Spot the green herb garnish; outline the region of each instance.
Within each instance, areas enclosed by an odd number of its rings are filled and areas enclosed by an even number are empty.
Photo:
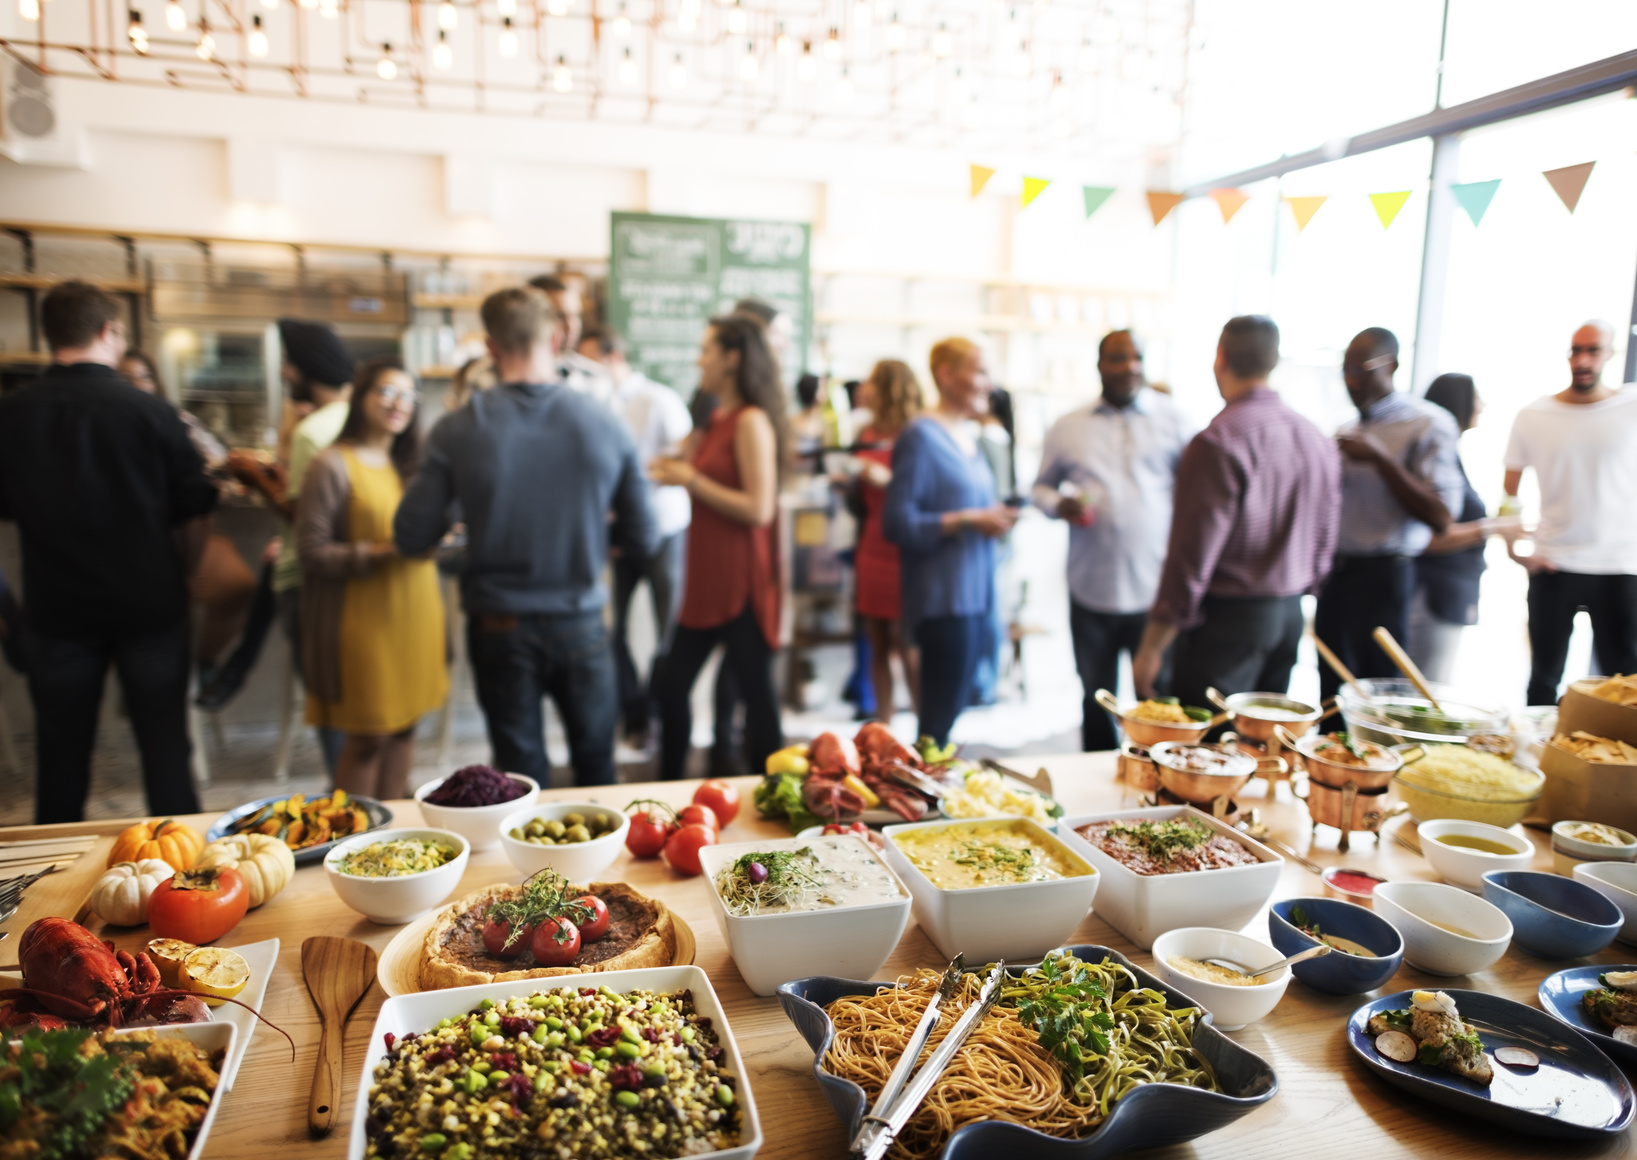
[[[39,1144],[39,1160],[63,1160],[86,1152],[109,1118],[123,1106],[135,1089],[135,1069],[110,1054],[102,1053],[86,1058],[80,1049],[93,1032],[77,1030],[25,1033],[5,1065],[0,1065],[0,1074],[15,1068],[18,1074],[0,1084],[0,1132],[8,1132],[29,1106],[56,1121],[56,1125]]]
[[[823,882],[813,871],[818,867],[818,859],[811,845],[792,851],[764,851],[744,854],[717,874],[715,885],[729,913],[742,916],[777,909],[797,909],[813,891],[822,890]]]
[[[1119,821],[1109,824],[1108,833],[1124,835],[1134,844],[1144,849],[1151,857],[1161,861],[1172,861],[1178,854],[1204,846],[1215,834],[1211,828],[1193,819],[1180,818],[1164,821],[1142,820],[1133,822]]]
[[[594,915],[593,911],[573,900],[568,893],[569,883],[565,877],[550,869],[544,869],[523,882],[519,897],[495,902],[487,909],[486,918],[509,923],[510,929],[504,947],[509,948],[520,939],[525,928],[549,919],[565,918],[576,925],[589,921]],[[569,936],[567,928],[559,924],[554,940],[561,944],[567,943]]]

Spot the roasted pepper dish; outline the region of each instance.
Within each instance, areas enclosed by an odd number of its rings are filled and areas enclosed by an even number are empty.
[[[571,1155],[582,1160],[631,1157],[662,1158],[694,1155],[735,1145],[740,1127],[736,1077],[725,1073],[725,1052],[709,1019],[696,1013],[690,992],[615,992],[603,986],[549,990],[495,1004],[488,998],[466,1015],[442,1020],[428,1032],[387,1039],[387,1058],[376,1069],[368,1096],[367,1157],[524,1160]]]

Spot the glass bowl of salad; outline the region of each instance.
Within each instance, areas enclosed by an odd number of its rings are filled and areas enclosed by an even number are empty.
[[[449,830],[426,828],[394,828],[374,831],[338,843],[325,858],[325,869],[333,888],[344,903],[372,921],[384,925],[405,924],[428,913],[454,893],[464,873],[470,856],[470,843],[461,835]]]

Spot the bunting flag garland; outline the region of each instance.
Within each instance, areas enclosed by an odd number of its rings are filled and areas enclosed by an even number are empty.
[[[1283,198],[1293,212],[1299,234],[1303,232],[1313,217],[1328,199],[1328,195],[1319,195],[1315,196],[1293,197]]]
[[[1384,230],[1389,228],[1411,195],[1412,191],[1396,191],[1385,193],[1370,194],[1369,197]]]
[[[1487,181],[1463,183],[1452,183],[1448,188],[1468,215],[1475,227],[1479,226],[1489,207],[1501,182],[1499,178]]]
[[[1543,175],[1571,214],[1575,211],[1585,186],[1596,162],[1588,162],[1580,164],[1544,171]]]
[[[969,166],[970,174],[971,196],[975,198],[980,195],[984,188],[997,171],[992,168],[971,164]]]
[[[1154,225],[1158,226],[1177,204],[1184,200],[1184,195],[1180,193],[1157,191],[1147,191],[1146,196]]]
[[[1108,199],[1115,191],[1114,187],[1082,186],[1083,192],[1086,218],[1090,218]]]
[[[1025,209],[1051,184],[1051,179],[1024,176],[1023,180],[1022,205]]]
[[[1224,224],[1228,224],[1236,213],[1247,203],[1250,197],[1237,188],[1219,188],[1211,191],[1209,195],[1217,204],[1222,216]]]

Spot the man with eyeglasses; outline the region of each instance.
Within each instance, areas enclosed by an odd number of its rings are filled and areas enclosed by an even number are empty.
[[[1376,627],[1386,627],[1400,643],[1408,637],[1408,615],[1414,588],[1414,560],[1452,521],[1464,500],[1464,485],[1457,454],[1458,428],[1449,411],[1393,388],[1400,347],[1395,335],[1382,327],[1369,327],[1355,336],[1345,352],[1342,368],[1346,388],[1359,416],[1343,424],[1336,436],[1343,459],[1339,534],[1333,567],[1318,599],[1314,631],[1358,677],[1395,677],[1398,670],[1372,637]],[[1328,666],[1320,666],[1321,698],[1335,696],[1341,680]]]
[[[1532,658],[1528,694],[1529,705],[1556,704],[1576,611],[1587,609],[1592,623],[1594,660],[1599,673],[1637,673],[1637,520],[1631,509],[1637,494],[1637,390],[1605,386],[1600,374],[1614,354],[1615,329],[1605,321],[1591,321],[1574,332],[1569,353],[1570,387],[1525,406],[1515,418],[1505,458],[1504,489],[1514,507],[1524,469],[1534,469],[1542,506],[1531,555],[1512,554],[1530,573],[1528,604]]]

